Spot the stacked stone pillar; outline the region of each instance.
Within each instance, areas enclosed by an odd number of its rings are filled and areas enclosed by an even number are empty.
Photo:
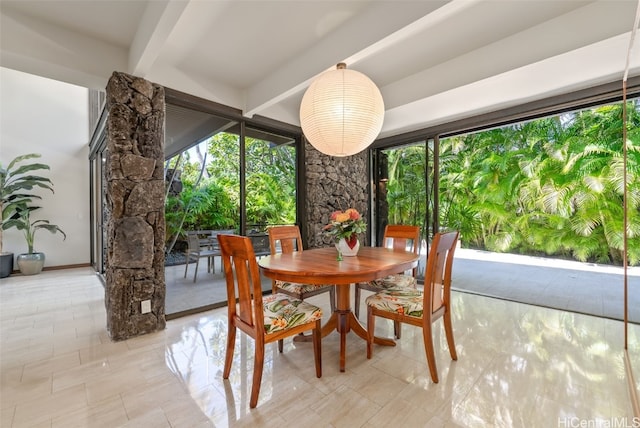
[[[330,220],[330,216],[333,211],[354,208],[358,210],[366,220],[369,212],[368,173],[368,159],[366,151],[347,157],[333,157],[325,155],[314,148],[307,141],[305,145],[306,185],[306,212],[308,217],[304,220],[308,226],[307,236],[303,237],[309,248],[325,247],[333,244],[330,238],[323,236],[322,229]],[[368,237],[363,234],[359,237],[361,244],[369,245]]]
[[[124,73],[114,72],[107,85],[107,108],[109,112],[107,127],[107,160],[106,165],[108,225],[105,298],[108,331],[114,341],[165,329],[165,295],[166,289],[164,259],[165,234],[164,199],[164,139],[165,105],[164,89],[145,80]],[[143,314],[141,302],[149,300],[151,311]]]

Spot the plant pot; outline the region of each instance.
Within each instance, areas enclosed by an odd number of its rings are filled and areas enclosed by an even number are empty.
[[[348,257],[357,255],[360,245],[359,240],[355,240],[355,245],[351,246],[349,244],[343,237],[335,244],[336,248],[341,255]]]
[[[10,252],[4,252],[0,254],[0,279],[8,276],[12,273],[13,269],[13,260],[14,254]]]
[[[38,274],[42,271],[45,261],[45,254],[40,252],[36,252],[30,253],[19,254],[16,259],[20,272],[24,275],[33,275]]]

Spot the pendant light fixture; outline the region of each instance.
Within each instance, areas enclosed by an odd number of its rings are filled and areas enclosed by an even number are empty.
[[[377,137],[382,127],[384,116],[384,105],[381,93],[375,84],[365,75],[354,70],[346,69],[345,63],[339,63],[335,70],[327,71],[316,78],[304,94],[300,109],[300,119],[303,132],[309,142],[318,150],[327,155],[341,157],[353,155],[366,149]]]

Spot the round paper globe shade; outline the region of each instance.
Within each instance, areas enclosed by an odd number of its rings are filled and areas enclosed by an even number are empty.
[[[353,155],[367,148],[379,134],[382,127],[384,116],[384,105],[381,93],[375,84],[365,75],[357,71],[344,68],[340,68],[323,73],[314,80],[305,93],[302,100],[300,110],[300,121],[303,132],[309,142],[318,150],[327,155],[340,157]]]

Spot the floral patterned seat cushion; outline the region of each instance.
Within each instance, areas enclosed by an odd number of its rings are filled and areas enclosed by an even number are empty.
[[[272,333],[321,319],[323,314],[320,308],[304,301],[293,299],[289,296],[284,294],[277,293],[263,297],[264,325],[266,333]]]
[[[317,289],[330,287],[333,285],[317,285],[297,283],[276,280],[276,287],[287,291],[292,293],[299,294],[317,290]]]
[[[423,314],[423,294],[421,290],[407,288],[401,289],[391,289],[377,293],[366,298],[366,304],[380,310],[391,312],[395,312],[414,317],[421,318]]]
[[[378,288],[382,290],[386,290],[398,288],[405,288],[407,287],[413,289],[417,289],[417,280],[413,276],[402,274],[394,274],[386,277],[369,282],[368,285]]]

